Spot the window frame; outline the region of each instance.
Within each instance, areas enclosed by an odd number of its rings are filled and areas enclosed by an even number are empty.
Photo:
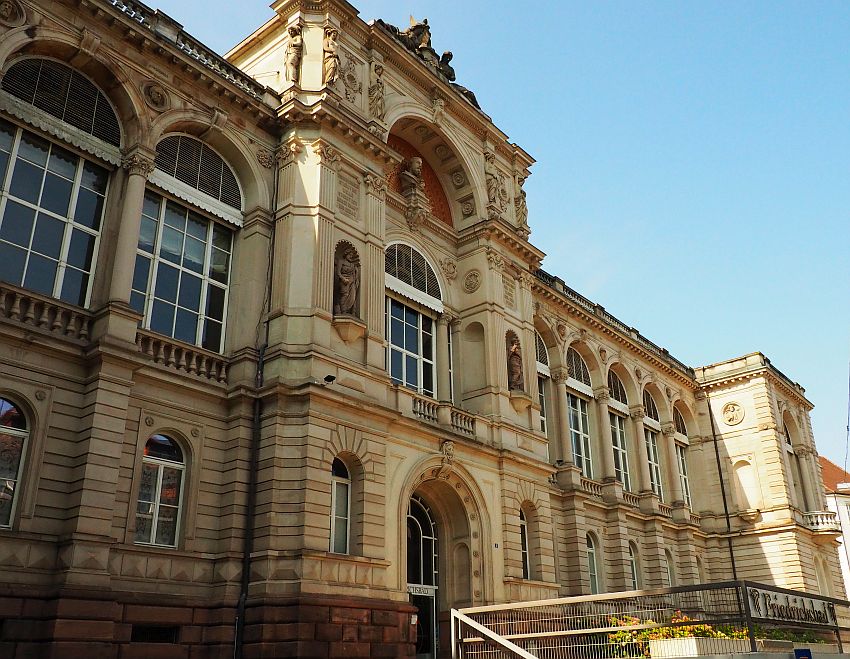
[[[385,330],[387,346],[385,352],[385,360],[386,370],[393,384],[406,388],[420,395],[436,399],[438,394],[437,389],[438,365],[437,354],[437,320],[416,306],[412,306],[409,301],[386,294],[385,299]],[[403,310],[409,310],[417,314],[417,344],[418,354],[412,353],[406,348],[393,343],[392,320],[392,302],[400,304]],[[427,359],[423,354],[423,316],[431,319],[431,358]],[[415,389],[406,383],[407,367],[407,357],[415,357],[417,364],[417,383]],[[392,374],[392,354],[394,349],[402,354],[402,380],[398,381]],[[424,388],[424,367],[426,363],[430,364],[433,391],[429,394]],[[406,325],[406,321],[402,317],[401,322]]]
[[[65,304],[84,309],[89,308],[98,263],[101,237],[104,227],[113,179],[114,165],[83,151],[75,145],[48,132],[36,130],[30,125],[25,126],[9,117],[7,113],[0,113],[0,120],[12,126],[15,131],[5,172],[0,180],[0,226],[6,213],[6,209],[10,201],[34,211],[28,247],[5,241],[26,253],[26,262],[23,281],[19,284],[11,284],[40,295],[44,295]],[[52,293],[37,292],[25,285],[27,271],[32,254],[53,261],[53,257],[34,250],[32,244],[38,219],[41,214],[63,223],[60,251],[57,260]],[[10,188],[23,137],[26,132],[48,143],[50,147],[42,174],[37,203],[12,195]],[[78,157],[65,217],[40,205],[41,199],[48,173],[69,180],[48,169],[50,157],[55,146]],[[67,262],[75,229],[93,238],[91,256],[83,305],[61,299],[63,285],[68,269],[86,272]],[[98,229],[93,229],[73,219],[82,188],[102,198]],[[106,178],[102,195],[96,191],[83,185],[82,178],[86,162],[106,172]],[[23,161],[37,167],[41,166],[23,157]]]
[[[548,385],[549,378],[538,370],[537,377],[537,386],[538,400],[540,408],[540,422],[539,427],[541,432],[548,437],[547,403]]]
[[[597,559],[596,543],[589,532],[586,536],[587,567],[590,586],[590,594],[595,595],[600,593],[599,567]]]
[[[648,426],[644,426],[644,438],[647,455],[648,469],[650,477],[650,486],[652,491],[658,496],[659,500],[664,501],[664,488],[660,453],[658,447],[658,439],[659,433],[654,429]]]
[[[338,458],[334,458],[334,462],[339,461],[346,471],[347,478],[334,474],[332,463],[331,492],[331,506],[330,511],[331,515],[329,547],[329,552],[334,554],[351,555],[351,502],[352,488],[351,471],[345,463]],[[335,547],[339,530],[338,521],[344,519],[345,529],[345,551],[337,551]],[[337,500],[340,489],[345,490],[346,500],[345,518],[337,516]]]
[[[593,462],[592,445],[590,433],[590,416],[588,408],[589,402],[584,398],[567,389],[567,402],[570,439],[572,444],[575,463],[581,470],[583,477],[593,480]],[[579,428],[574,427],[574,418],[579,421]],[[579,445],[582,450],[576,450]]]
[[[139,514],[138,507],[141,502],[141,475],[135,498],[136,507],[134,513],[134,530],[132,542],[134,545],[167,549],[179,549],[182,540],[183,520],[186,504],[184,497],[189,471],[187,452],[184,446],[171,435],[157,432],[148,435],[142,450],[141,472],[146,464],[155,465],[157,469],[154,500],[148,503],[152,505],[151,512],[150,541],[145,542],[137,539]],[[162,479],[165,468],[171,468],[181,472],[180,489],[177,499],[174,536],[174,544],[166,544],[156,542],[161,494]],[[175,444],[181,452],[184,461],[179,463],[161,458],[144,455],[144,446],[157,435],[164,437]]]
[[[692,499],[689,484],[689,476],[687,470],[687,454],[688,446],[674,439],[674,448],[676,455],[679,480],[684,500],[688,508],[692,508]]]
[[[615,478],[622,484],[624,491],[632,492],[631,486],[628,451],[628,435],[626,421],[627,418],[613,410],[609,410],[609,423],[611,428],[612,444],[614,456]]]
[[[17,410],[25,422],[26,429],[22,430],[0,426],[0,434],[6,434],[16,437],[22,437],[21,449],[18,458],[11,498],[11,503],[9,511],[9,518],[7,523],[0,523],[0,532],[11,530],[14,526],[20,501],[23,496],[21,487],[23,470],[25,464],[30,443],[35,430],[32,425],[30,415],[27,414],[22,406],[6,396],[0,396],[0,401],[4,401]],[[9,479],[2,479],[5,481],[4,490],[7,486]]]
[[[519,514],[520,548],[522,571],[522,578],[526,580],[531,579],[531,571],[529,545],[528,528],[528,522],[524,512],[521,508]]]
[[[639,553],[636,546],[633,542],[628,542],[628,559],[630,568],[632,585],[632,590],[640,590],[642,587],[642,583],[639,559]]]

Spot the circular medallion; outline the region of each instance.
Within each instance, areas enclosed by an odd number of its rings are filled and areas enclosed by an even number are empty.
[[[744,410],[741,405],[733,401],[724,405],[721,411],[721,413],[723,420],[726,425],[733,426],[741,423],[744,417]]]
[[[464,276],[464,288],[467,293],[473,293],[481,286],[481,273],[477,270],[471,270]]]

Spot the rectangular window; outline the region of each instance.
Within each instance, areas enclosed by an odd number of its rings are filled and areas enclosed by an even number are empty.
[[[348,481],[340,479],[332,479],[332,507],[331,552],[345,554],[349,553],[350,485]]]
[[[434,334],[434,322],[431,318],[391,298],[387,298],[387,310],[386,314],[388,350],[387,367],[392,380],[396,383],[428,396],[435,397]]]
[[[222,352],[232,246],[232,231],[175,202],[149,190],[145,194],[130,303],[132,307],[144,315],[144,326],[155,332],[217,352]]]
[[[664,499],[660,459],[658,449],[658,433],[645,428],[645,442],[649,467],[650,483],[652,491],[662,500]]]
[[[687,457],[686,455],[687,447],[681,444],[677,443],[675,445],[681,489],[686,504],[690,509],[691,505],[691,496],[689,486],[689,480],[687,468]]]
[[[627,491],[631,491],[628,461],[628,456],[626,440],[625,419],[619,415],[609,412],[609,417],[611,430],[614,459],[615,477],[623,484],[623,488]]]
[[[538,390],[538,397],[540,408],[540,429],[545,435],[547,432],[546,403],[546,378],[539,374],[537,378]]]
[[[0,280],[79,306],[88,305],[93,266],[97,249],[109,174],[107,170],[49,141],[0,119]]]
[[[588,412],[587,401],[571,393],[568,393],[570,431],[575,463],[581,469],[582,475],[588,478],[593,479],[591,448],[589,430]]]

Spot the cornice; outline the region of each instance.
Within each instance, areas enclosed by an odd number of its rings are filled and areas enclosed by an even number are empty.
[[[532,269],[537,268],[546,254],[518,235],[510,225],[500,220],[481,220],[473,225],[464,229],[459,232],[460,245],[472,242],[487,241],[493,241],[507,248],[517,257]]]
[[[753,365],[744,370],[739,370],[728,375],[711,379],[711,381],[696,380],[702,389],[710,391],[736,384],[745,383],[757,377],[763,377],[788,397],[792,399],[799,405],[810,412],[814,406],[794,385],[790,385],[786,377],[777,373],[769,362],[764,364]]]

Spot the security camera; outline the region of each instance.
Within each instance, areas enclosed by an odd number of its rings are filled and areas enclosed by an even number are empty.
[[[324,376],[323,381],[324,379],[324,383],[328,385],[333,383],[336,379],[336,376],[332,375],[328,375]]]

